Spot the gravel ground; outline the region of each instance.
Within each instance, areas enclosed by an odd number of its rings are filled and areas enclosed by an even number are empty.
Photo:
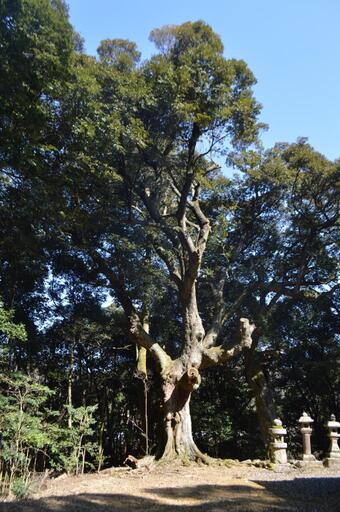
[[[231,467],[219,466],[184,466],[178,465],[158,466],[150,470],[106,470],[100,474],[71,477],[63,476],[45,483],[45,488],[26,501],[6,503],[0,503],[1,512],[146,512],[277,512],[340,512],[340,470],[326,469],[322,467],[310,469],[304,468],[297,469],[289,467],[286,471],[276,471],[250,467],[243,464],[236,464]]]

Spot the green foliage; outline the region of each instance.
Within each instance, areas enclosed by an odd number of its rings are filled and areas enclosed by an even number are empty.
[[[287,425],[294,425],[302,410],[313,410],[318,436],[316,442],[324,449],[322,438],[324,418],[339,407],[333,382],[337,385],[338,378],[332,362],[336,356],[327,351],[331,348],[337,353],[336,318],[339,303],[338,276],[337,222],[339,205],[337,189],[339,166],[318,153],[303,139],[294,144],[280,144],[263,154],[243,153],[234,160],[244,173],[234,181],[211,193],[211,217],[215,224],[206,256],[207,270],[202,278],[202,286],[212,285],[225,275],[224,297],[228,304],[224,334],[229,338],[237,317],[245,316],[253,319],[257,327],[254,337],[253,351],[245,361],[248,384],[258,394],[257,398],[268,412],[268,396],[261,395],[261,386],[252,385],[255,377],[273,390],[270,404],[273,411],[275,398],[277,415],[284,417]],[[214,305],[210,311],[203,291],[202,305],[210,315]],[[225,230],[221,230],[220,221],[221,215],[225,220]],[[284,370],[286,356],[289,362]]]
[[[98,458],[98,446],[90,440],[95,432],[93,426],[97,420],[93,417],[98,406],[91,406],[75,408],[71,406],[66,406],[67,412],[72,419],[72,428],[59,427],[53,431],[52,459],[51,464],[57,470],[77,474],[84,473],[85,469],[94,469],[94,464],[87,461],[85,456],[90,455],[94,459]]]
[[[27,333],[25,327],[22,323],[18,324],[13,321],[15,313],[14,310],[6,310],[3,305],[3,303],[0,299],[0,368],[8,368],[9,366],[15,344],[25,342],[27,341]]]
[[[120,71],[124,72],[134,67],[139,62],[141,55],[135,43],[128,40],[120,39],[108,39],[101,41],[100,45],[97,50],[100,61],[106,65],[115,66]]]
[[[50,442],[50,434],[46,419],[46,414],[41,408],[52,393],[49,388],[40,384],[33,378],[16,372],[9,377],[4,375],[0,377],[0,405],[2,413],[0,419],[1,438],[0,445],[1,492],[5,493],[11,490],[15,493],[20,494],[28,489],[30,477],[30,472],[35,465],[38,454],[43,453]]]
[[[67,19],[67,13],[64,5],[61,1],[37,0],[2,0],[0,6],[0,38],[1,44],[0,73],[2,78],[0,90],[1,150],[1,167],[13,167],[14,173],[20,164],[41,165],[44,153],[49,151],[42,140],[42,131],[45,127],[53,108],[53,103],[60,93],[60,81],[67,77],[69,63],[73,48],[73,36],[72,29]]]
[[[214,33],[210,26],[202,21],[185,23],[177,26],[168,26],[152,31],[150,38],[162,52],[164,57],[155,57],[151,64],[156,71],[156,65],[162,66],[162,76],[158,80],[170,90],[170,83],[165,82],[166,78],[164,74],[166,63],[169,68],[169,81],[173,81],[172,90],[176,89],[179,93],[171,108],[180,115],[178,122],[182,116],[183,122],[196,122],[200,129],[207,133],[215,126],[219,126],[220,134],[223,138],[223,128],[230,134],[235,145],[252,142],[255,140],[258,127],[256,120],[260,107],[255,101],[251,94],[250,87],[256,82],[254,77],[243,61],[227,60],[223,57],[223,45],[218,35]]]
[[[51,196],[58,197],[55,192],[56,180],[55,166],[59,140],[56,127],[64,84],[70,78],[73,55],[74,35],[67,18],[67,10],[62,0],[1,0],[0,5],[0,149],[0,203],[1,225],[0,229],[1,245],[0,261],[1,275],[1,294],[5,304],[19,310],[22,317],[26,316],[24,303],[33,289],[37,291],[47,273],[46,248],[49,237],[49,229],[45,221],[51,212]]]
[[[16,339],[24,342],[27,338],[27,334],[25,328],[23,324],[18,324],[13,322],[14,312],[13,310],[8,310],[4,309],[2,301],[0,299],[0,337],[4,337],[9,340]]]
[[[95,469],[95,461],[99,459],[99,448],[97,443],[93,442],[94,426],[96,420],[94,416],[97,406],[91,406],[74,408],[67,405],[67,411],[72,420],[72,428],[68,428],[60,422],[60,414],[44,408],[45,402],[54,394],[49,388],[38,383],[36,379],[16,372],[11,377],[1,376],[1,382],[0,405],[2,413],[0,420],[1,435],[0,450],[1,492],[5,494],[11,491],[18,497],[24,497],[28,492],[32,476],[36,469],[37,461],[43,459],[48,460],[48,465],[58,471],[64,471],[77,474],[83,473],[85,469]]]
[[[22,499],[26,497],[29,493],[29,483],[25,481],[21,478],[15,478],[11,486],[11,491],[18,500]]]

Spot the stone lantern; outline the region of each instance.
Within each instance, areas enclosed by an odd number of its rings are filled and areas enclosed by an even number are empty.
[[[335,415],[333,413],[330,420],[327,424],[329,431],[330,444],[328,456],[324,461],[325,466],[329,467],[338,466],[340,467],[340,449],[338,443],[338,439],[340,435],[337,430],[340,428],[340,423],[336,421]]]
[[[303,451],[302,460],[308,462],[313,462],[317,461],[311,452],[311,444],[312,424],[314,421],[305,411],[301,416],[298,421],[300,423],[302,436],[303,446]]]
[[[282,421],[279,419],[274,419],[272,426],[269,430],[272,440],[270,444],[270,460],[275,464],[287,464],[287,452],[286,454],[287,443],[285,443],[284,438],[288,431],[282,426]]]

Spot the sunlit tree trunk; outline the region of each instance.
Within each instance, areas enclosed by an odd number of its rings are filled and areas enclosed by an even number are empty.
[[[68,385],[67,390],[67,402],[69,407],[71,408],[73,407],[73,403],[72,390],[73,385],[74,363],[74,343],[72,343],[70,347],[69,362],[68,380],[67,385]],[[68,428],[72,428],[73,423],[72,422],[72,415],[71,411],[69,411],[68,416]]]
[[[136,345],[137,359],[137,377],[142,380],[143,390],[143,423],[144,423],[143,427],[145,439],[145,454],[148,455],[149,453],[149,432],[148,409],[148,386],[147,363],[147,352],[146,348],[142,346]],[[146,312],[143,316],[143,328],[148,335],[150,330],[149,316]]]

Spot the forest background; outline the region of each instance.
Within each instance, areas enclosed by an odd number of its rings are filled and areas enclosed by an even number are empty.
[[[322,453],[326,448],[325,423],[331,413],[339,414],[339,370],[337,241],[339,161],[328,160],[301,138],[294,143],[280,143],[265,151],[261,144],[260,105],[252,94],[256,79],[244,61],[224,58],[222,40],[202,21],[156,29],[150,35],[157,52],[144,62],[134,42],[118,38],[101,41],[97,58],[85,54],[83,40],[69,23],[66,5],[58,0],[14,0],[1,2],[0,51],[0,162],[1,168],[0,195],[1,235],[0,253],[1,333],[1,436],[0,455],[2,492],[26,493],[32,473],[49,469],[76,473],[122,463],[128,454],[156,453],[159,445],[161,456],[203,457],[202,451],[216,457],[243,458],[265,457],[268,427],[276,416],[281,416],[289,429],[289,446],[293,456],[300,450],[296,421],[304,409],[315,419],[314,449]],[[231,179],[221,171],[221,161],[239,172]],[[191,412],[194,438],[200,449],[191,441],[189,403],[192,390]]]

